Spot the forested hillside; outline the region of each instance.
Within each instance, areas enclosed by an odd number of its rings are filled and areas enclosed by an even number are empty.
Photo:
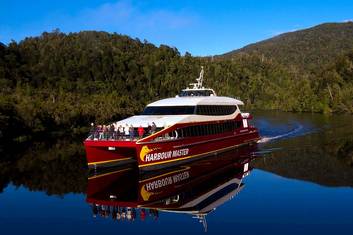
[[[241,53],[254,54],[262,55],[266,58],[273,59],[286,66],[293,66],[299,69],[314,72],[326,65],[334,62],[337,57],[353,49],[353,22],[349,22],[345,23],[327,23],[303,30],[296,31],[282,34],[272,38],[246,46],[240,49],[222,55],[223,58],[230,58],[236,56]]]
[[[90,122],[107,122],[140,112],[147,103],[165,97],[174,96],[198,76],[202,64],[205,68],[205,85],[213,88],[221,95],[240,97],[246,105],[246,109],[278,109],[286,111],[329,112],[346,112],[353,113],[353,52],[341,55],[331,63],[314,73],[307,73],[258,54],[238,54],[230,59],[193,57],[188,53],[181,56],[177,49],[162,45],[158,47],[150,43],[118,34],[111,34],[103,32],[85,32],[65,34],[57,30],[50,33],[44,33],[38,37],[27,38],[20,42],[13,42],[8,45],[0,44],[0,139],[5,140],[26,136],[43,136],[48,133],[67,134],[78,134],[86,132]]]

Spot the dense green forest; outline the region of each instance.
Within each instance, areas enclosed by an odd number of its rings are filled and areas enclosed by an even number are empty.
[[[122,35],[91,31],[66,34],[56,30],[36,37],[30,37],[18,42],[12,42],[7,45],[0,44],[0,142],[13,139],[22,140],[30,137],[66,134],[72,135],[85,133],[90,122],[104,123],[140,112],[147,103],[165,97],[174,96],[198,76],[202,64],[205,68],[205,85],[215,89],[219,95],[239,97],[244,101],[247,109],[274,109],[298,112],[322,112],[326,113],[339,112],[353,113],[353,50],[346,50],[330,61],[314,71],[307,71],[298,66],[289,66],[261,53],[238,53],[230,57],[194,57],[188,53],[181,55],[177,49],[164,45],[156,46],[148,42]],[[292,51],[305,55],[301,47]],[[310,40],[315,40],[314,35]]]

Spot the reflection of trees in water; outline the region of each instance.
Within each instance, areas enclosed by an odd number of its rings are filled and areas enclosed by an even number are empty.
[[[263,170],[272,172],[285,177],[298,179],[312,182],[327,186],[348,186],[353,187],[353,139],[347,139],[347,136],[336,136],[337,138],[331,135],[336,133],[317,133],[319,134],[296,138],[287,140],[272,144],[271,147],[280,147],[281,150],[274,152],[270,156],[260,159],[258,159],[253,163],[255,167]]]
[[[74,143],[67,141],[59,141],[55,144],[39,143],[34,144],[22,154],[14,154],[12,157],[0,162],[0,185],[1,191],[10,182],[17,186],[24,186],[33,191],[37,190],[44,191],[48,194],[55,194],[62,195],[69,192],[80,193],[84,192],[87,184],[87,170],[82,143]]]
[[[338,158],[345,162],[347,164],[353,167],[353,140],[351,141],[347,141],[341,146],[340,147],[337,152],[338,154]]]
[[[4,188],[8,185],[9,182],[10,166],[8,162],[0,162],[0,193],[2,193]]]

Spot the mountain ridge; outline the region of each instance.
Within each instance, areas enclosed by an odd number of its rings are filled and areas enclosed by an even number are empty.
[[[273,59],[282,64],[288,66],[295,66],[306,71],[310,70],[311,71],[331,63],[338,57],[353,49],[353,22],[347,22],[343,23],[325,23],[308,28],[291,32],[287,32],[255,43],[252,43],[239,49],[234,50],[217,56],[218,58],[229,59],[242,54],[260,54],[269,59]]]

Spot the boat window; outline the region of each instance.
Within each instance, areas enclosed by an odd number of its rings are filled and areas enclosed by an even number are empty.
[[[215,127],[214,125],[210,124],[210,128],[211,130],[210,134],[212,135],[216,134]]]
[[[233,113],[237,110],[237,106],[233,105],[198,105],[196,108],[196,114],[203,115],[210,115],[214,116],[223,115],[229,115]]]
[[[184,129],[177,129],[176,132],[177,130],[178,138],[183,138],[184,137],[183,130]]]
[[[200,125],[198,127],[197,125],[198,128],[197,129],[198,133],[197,131],[198,135],[203,136],[204,135],[204,131],[205,127]]]
[[[215,124],[198,125],[186,127],[178,129],[178,133],[183,133],[183,135],[179,135],[179,139],[181,136],[186,137],[190,137],[208,135],[220,134],[221,133],[234,131],[236,129],[242,127],[242,122],[240,121],[226,121],[226,122]]]
[[[217,134],[221,133],[220,126],[221,125],[216,125],[216,134]]]
[[[194,106],[147,106],[145,109],[142,113],[142,115],[176,115],[195,114],[203,115],[216,116],[229,115],[233,113],[237,110],[237,106],[235,105],[197,105],[196,107]]]
[[[195,106],[147,106],[144,110],[142,114],[143,115],[179,115],[194,114],[195,112]]]

